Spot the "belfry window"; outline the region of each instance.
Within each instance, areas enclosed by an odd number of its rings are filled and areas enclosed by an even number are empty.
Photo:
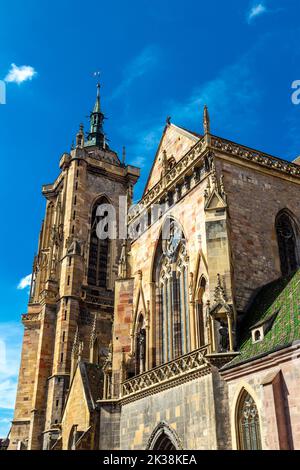
[[[190,351],[190,332],[189,311],[188,288],[188,274],[186,244],[184,236],[180,227],[174,220],[168,219],[163,228],[161,237],[157,249],[154,268],[154,280],[156,287],[156,359],[157,363],[164,363]]]
[[[105,212],[102,218],[96,215],[99,205],[108,203],[105,198],[101,198],[94,207],[92,213],[91,228],[90,239],[89,254],[88,277],[88,285],[95,286],[103,288],[107,288],[107,271],[108,261],[109,245],[109,241],[108,237],[104,238],[101,236],[99,239],[97,232],[97,224],[106,216]],[[104,227],[104,232],[108,228]]]
[[[284,211],[279,214],[276,220],[276,231],[278,243],[279,252],[281,268],[282,275],[285,276],[290,274],[296,270],[299,265],[299,256],[297,253],[297,245],[296,232],[297,228],[293,220],[288,213]]]
[[[240,398],[238,406],[237,417],[237,422],[238,446],[240,450],[261,450],[261,438],[259,420],[259,415],[256,404],[254,400],[250,394],[244,389]]]

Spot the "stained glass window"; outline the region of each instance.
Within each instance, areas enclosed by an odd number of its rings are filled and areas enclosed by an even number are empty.
[[[158,330],[157,341],[158,363],[167,362],[189,351],[190,345],[189,310],[188,284],[187,256],[185,239],[180,228],[175,221],[171,220],[170,229],[165,238],[161,238],[157,249],[155,266],[156,272],[155,280],[157,289],[156,300],[157,298]]]
[[[242,395],[239,403],[238,414],[238,436],[239,446],[240,450],[261,450],[261,440],[259,420],[259,416],[256,404],[254,400],[250,394],[245,390]]]

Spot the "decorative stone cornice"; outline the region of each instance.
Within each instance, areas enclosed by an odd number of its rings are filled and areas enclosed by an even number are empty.
[[[25,313],[27,314],[22,314],[22,322],[25,328],[30,328],[39,327],[41,322],[41,313],[29,313],[31,314]]]
[[[209,141],[204,137],[199,140],[168,172],[163,175],[159,182],[150,189],[128,215],[128,222],[131,223],[141,216],[144,211],[148,209],[154,204],[160,200],[162,196],[166,194],[178,180],[182,180],[188,172],[192,170],[198,160],[204,156],[209,150],[221,152],[242,160],[254,163],[262,167],[278,171],[282,173],[296,177],[300,177],[300,165],[287,161],[233,142],[227,140],[216,136],[211,135]],[[220,180],[220,186],[219,190],[224,193],[224,189],[222,180]]]
[[[222,138],[215,136],[211,136],[210,144],[211,148],[239,158],[243,160],[252,162],[269,169],[275,170],[293,176],[300,177],[300,165],[272,156],[260,151],[255,150],[245,146],[237,144]]]
[[[83,300],[88,303],[91,304],[98,305],[104,307],[113,307],[114,300],[112,299],[104,299],[100,296],[96,296],[88,294],[87,293],[85,297]]]

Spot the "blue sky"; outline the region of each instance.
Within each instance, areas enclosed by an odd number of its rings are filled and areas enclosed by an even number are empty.
[[[0,436],[6,435],[13,410],[22,336],[20,314],[26,311],[28,288],[17,289],[20,280],[30,273],[45,204],[40,193],[42,184],[52,182],[58,174],[58,162],[61,154],[69,149],[80,123],[86,123],[95,98],[95,82],[91,72],[101,70],[103,109],[107,117],[105,128],[112,148],[120,153],[123,145],[127,147],[127,162],[142,167],[142,176],[136,188],[135,197],[140,197],[167,115],[171,116],[173,122],[198,132],[202,132],[202,107],[206,102],[210,111],[212,132],[219,135],[290,160],[300,154],[300,107],[291,103],[291,83],[300,78],[299,0],[263,0],[259,1],[237,0],[174,0],[170,1],[152,0],[68,1],[2,0],[0,23],[0,79],[6,79],[6,105],[0,105],[1,207],[0,324]]]

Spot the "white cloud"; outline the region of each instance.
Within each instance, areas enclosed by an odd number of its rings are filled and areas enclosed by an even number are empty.
[[[0,417],[1,415],[0,422],[0,437],[2,438],[6,438],[8,434],[11,424],[10,424],[13,418],[13,410],[8,409],[0,408]]]
[[[17,287],[19,289],[24,289],[31,286],[31,280],[32,274],[29,274],[21,279]]]
[[[7,322],[9,323],[0,323],[0,399],[0,409],[5,409],[12,410],[14,407],[16,393],[18,372],[19,372],[22,337],[23,330],[21,323]]]
[[[10,419],[8,418],[1,418],[0,421],[0,423],[10,423]]]
[[[16,392],[17,384],[16,380],[10,379],[9,379],[0,383],[0,408],[5,409],[13,409],[15,404]]]
[[[123,74],[124,78],[114,92],[112,96],[112,99],[116,98],[123,94],[131,85],[135,80],[141,77],[152,67],[157,63],[158,56],[158,52],[156,46],[148,46],[129,63],[125,69]]]
[[[16,64],[12,63],[9,71],[4,80],[7,82],[10,82],[20,84],[25,81],[30,80],[34,77],[37,73],[33,67],[28,65],[18,66]]]
[[[248,23],[249,23],[257,17],[267,12],[268,11],[266,7],[263,3],[259,3],[259,4],[254,5],[250,10],[247,16]]]

